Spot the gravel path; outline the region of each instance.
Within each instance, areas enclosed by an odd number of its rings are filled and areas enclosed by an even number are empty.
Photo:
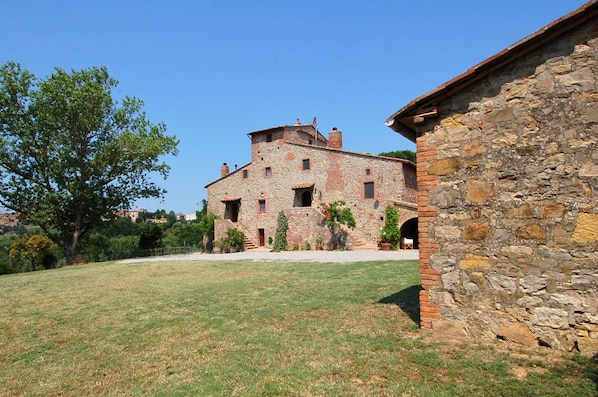
[[[328,262],[341,263],[371,261],[404,260],[419,259],[419,250],[406,250],[392,251],[370,250],[336,251],[295,251],[273,252],[259,249],[235,253],[221,254],[212,254],[198,253],[171,255],[128,259],[120,261],[122,263],[133,263],[153,261],[168,261],[177,260],[200,261],[227,261],[242,260],[265,261],[322,262]]]

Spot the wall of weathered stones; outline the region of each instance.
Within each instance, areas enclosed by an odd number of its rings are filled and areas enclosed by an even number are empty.
[[[387,204],[401,203],[402,222],[417,215],[415,206],[414,165],[403,160],[386,158],[297,142],[307,141],[304,134],[293,134],[299,128],[289,127],[290,131],[276,131],[271,142],[264,139],[269,130],[252,134],[252,162],[208,186],[208,210],[223,218],[225,205],[220,201],[228,197],[241,197],[241,205],[238,227],[257,243],[258,229],[264,229],[266,237],[275,235],[278,214],[282,209],[289,219],[288,241],[291,247],[295,245],[303,249],[307,241],[313,248],[317,236],[321,235],[327,240],[329,236],[319,204],[339,200],[345,200],[355,217],[358,227],[350,232],[349,246],[356,244],[375,244],[383,224],[384,211]],[[312,186],[313,200],[311,207],[298,207],[300,189],[293,189],[299,185]],[[374,182],[375,197],[365,199],[364,194],[364,182]],[[311,167],[307,170],[303,169],[303,159],[309,159]],[[266,210],[261,213],[258,200],[265,200]],[[271,175],[267,177],[265,167],[270,167]],[[297,143],[286,142],[282,136]],[[409,178],[406,186],[405,174]],[[245,169],[248,177],[243,178]],[[337,142],[343,141],[337,137]]]
[[[422,128],[428,131],[417,138],[421,277],[423,289],[420,296],[422,325],[440,333],[454,333],[489,339],[496,337],[528,345],[540,344],[567,351],[577,348],[595,355],[598,349],[598,93],[596,88],[598,44],[592,23],[519,59],[439,105],[440,116]]]

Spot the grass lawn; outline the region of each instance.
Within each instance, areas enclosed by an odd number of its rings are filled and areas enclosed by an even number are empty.
[[[488,345],[461,342],[445,343],[432,341],[417,325],[418,277],[416,261],[339,264],[267,262],[171,262],[129,264],[103,263],[24,274],[0,276],[0,396],[402,396],[591,396],[597,393],[598,366],[589,359],[576,355],[557,356],[546,350],[523,351],[498,342]]]

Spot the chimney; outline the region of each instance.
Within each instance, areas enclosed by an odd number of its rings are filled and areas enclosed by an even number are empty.
[[[229,173],[229,168],[226,162],[221,166],[221,177],[224,177],[228,175]]]
[[[342,131],[338,130],[335,126],[332,131],[329,132],[329,142],[328,144],[329,148],[340,149],[342,149]]]

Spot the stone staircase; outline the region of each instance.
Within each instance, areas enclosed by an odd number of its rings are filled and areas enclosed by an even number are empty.
[[[377,250],[380,248],[375,244],[367,243],[363,241],[363,240],[359,238],[355,238],[354,241],[353,249],[356,250]]]
[[[247,250],[257,249],[258,248],[252,240],[245,234],[244,237],[244,249]]]

